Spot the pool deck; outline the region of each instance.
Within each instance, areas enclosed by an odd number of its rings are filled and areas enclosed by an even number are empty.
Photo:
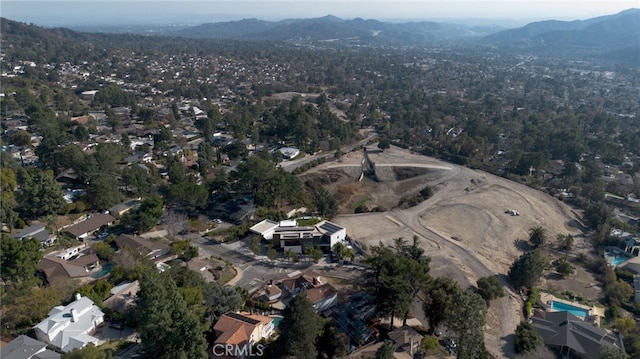
[[[547,311],[555,311],[551,307],[551,303],[554,301],[562,303],[586,310],[589,314],[589,318],[592,318],[593,322],[599,326],[601,318],[605,316],[605,308],[596,306],[589,306],[581,304],[577,302],[567,300],[558,298],[553,295],[549,293],[542,292],[540,295],[540,300],[543,304]]]

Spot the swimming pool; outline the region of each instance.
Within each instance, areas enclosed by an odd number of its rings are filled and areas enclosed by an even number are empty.
[[[624,256],[617,255],[612,258],[611,263],[612,265],[617,266],[626,261],[628,258],[625,256]]]
[[[111,270],[113,266],[113,264],[111,263],[106,263],[108,264],[104,264],[100,270],[100,271],[97,272],[92,274],[91,277],[95,279],[98,279],[103,277],[107,275]]]
[[[586,319],[588,318],[589,314],[589,310],[585,309],[572,305],[556,301],[552,301],[552,303],[551,307],[552,311],[566,311],[571,313],[581,318]]]
[[[281,317],[277,317],[277,316],[275,317],[271,317],[275,328],[278,328],[283,318]]]

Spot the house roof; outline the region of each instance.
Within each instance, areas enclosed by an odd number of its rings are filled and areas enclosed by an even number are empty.
[[[250,228],[250,231],[257,234],[262,235],[266,232],[272,230],[273,230],[279,226],[279,223],[268,219],[266,219],[256,224]]]
[[[223,315],[214,326],[214,330],[220,333],[214,343],[225,344],[240,344],[247,343],[251,336],[251,334],[260,323],[265,325],[271,322],[272,318],[254,314],[229,312]]]
[[[5,359],[18,359],[57,358],[59,359],[62,355],[46,349],[47,344],[40,341],[24,335],[20,335],[9,343],[0,349],[0,356]]]
[[[112,216],[107,214],[100,213],[94,214],[89,218],[79,223],[73,225],[64,229],[64,231],[76,237],[78,237],[86,233],[94,231],[105,225],[107,225],[116,219]]]
[[[146,238],[135,235],[121,234],[116,240],[117,246],[122,249],[126,246],[135,251],[147,254],[157,250],[161,250],[169,248],[167,244],[161,241],[153,241]]]
[[[17,239],[21,239],[35,236],[38,233],[45,230],[45,226],[41,224],[37,224],[24,228],[17,232],[11,235],[11,238]]]
[[[280,282],[285,288],[292,292],[298,289],[300,290],[324,284],[325,282],[324,278],[316,271],[311,270],[303,273],[298,272],[294,272],[296,275],[289,278],[285,279]]]
[[[331,298],[337,295],[337,291],[334,287],[327,283],[320,286],[311,288],[306,291],[307,298],[311,303],[315,304],[325,299]]]
[[[316,228],[320,233],[324,234],[331,235],[340,231],[344,230],[344,228],[334,223],[325,220],[325,221],[316,224]]]
[[[97,343],[98,339],[86,334],[95,327],[94,322],[103,320],[104,314],[88,297],[81,297],[64,307],[60,306],[52,308],[48,317],[35,326],[34,328],[51,338],[51,344],[66,352],[74,349],[83,347],[86,343]],[[75,320],[71,313],[72,309],[76,313]]]
[[[388,335],[390,340],[394,342],[396,346],[396,351],[403,351],[408,353],[412,353],[412,349],[411,347],[413,344],[413,353],[416,353],[418,350],[423,336],[414,329],[410,327],[406,326],[391,331]]]
[[[71,278],[85,277],[89,274],[85,268],[88,265],[98,262],[100,260],[95,253],[89,253],[72,260],[66,260],[55,257],[50,257],[44,258],[38,263],[38,267],[45,275],[47,280],[50,284]]]
[[[617,336],[609,332],[584,321],[569,312],[564,311],[562,312],[537,312],[532,319],[534,328],[542,337],[546,345],[569,347],[576,352],[590,359],[599,359],[599,354],[600,348],[604,345],[623,348],[623,345]]]

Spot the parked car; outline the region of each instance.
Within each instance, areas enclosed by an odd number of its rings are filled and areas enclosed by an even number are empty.
[[[109,327],[120,330],[124,329],[124,324],[120,322],[114,321],[109,324]]]

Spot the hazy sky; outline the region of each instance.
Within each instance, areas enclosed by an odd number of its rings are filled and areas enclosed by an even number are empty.
[[[329,14],[348,19],[356,17],[389,20],[409,19],[414,20],[470,19],[525,20],[530,21],[546,19],[568,20],[581,19],[616,13],[629,8],[639,7],[639,0],[528,0],[423,0],[405,1],[371,0],[303,0],[293,1],[247,0],[224,1],[218,0],[183,1],[156,1],[152,0],[124,1],[81,0],[69,1],[45,0],[1,0],[0,5],[0,15],[9,19],[46,26],[57,26],[147,23],[151,22],[170,23],[197,23],[239,19],[252,17],[268,20],[307,17],[319,17]]]

